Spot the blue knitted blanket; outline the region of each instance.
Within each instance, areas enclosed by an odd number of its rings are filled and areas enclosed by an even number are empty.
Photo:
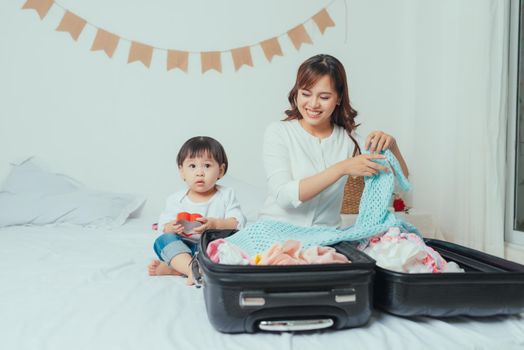
[[[386,231],[391,227],[399,227],[401,231],[420,234],[414,226],[396,216],[388,209],[394,189],[395,178],[403,191],[409,191],[411,186],[402,171],[399,163],[390,150],[382,151],[386,159],[373,160],[393,170],[389,172],[381,172],[375,176],[365,177],[365,187],[361,199],[358,216],[355,224],[347,228],[341,229],[329,227],[304,227],[273,220],[260,220],[230,236],[227,240],[241,248],[250,256],[265,251],[275,243],[291,239],[300,241],[303,248],[319,245],[323,246],[330,245],[343,241],[360,241]]]

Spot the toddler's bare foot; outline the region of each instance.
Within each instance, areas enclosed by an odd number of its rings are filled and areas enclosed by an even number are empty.
[[[161,260],[153,260],[148,266],[148,272],[150,276],[171,275],[180,275],[182,274],[170,267],[165,263],[160,261]]]
[[[193,277],[191,272],[187,277],[186,281],[186,285],[190,286],[195,284],[194,283]]]

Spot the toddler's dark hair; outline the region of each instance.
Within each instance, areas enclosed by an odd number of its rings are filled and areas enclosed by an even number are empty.
[[[206,154],[210,155],[219,165],[225,164],[224,175],[227,171],[228,167],[228,160],[224,149],[222,145],[216,140],[210,137],[204,136],[198,136],[190,139],[185,142],[182,146],[178,153],[177,158],[177,163],[180,168],[187,157],[192,158],[202,156]]]

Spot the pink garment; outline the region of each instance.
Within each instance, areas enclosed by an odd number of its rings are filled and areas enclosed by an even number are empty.
[[[213,241],[208,244],[206,252],[209,258],[215,263],[219,263],[218,250],[218,246],[223,243],[226,242],[224,239],[218,239]]]
[[[295,240],[289,240],[285,241],[283,245],[276,243],[272,245],[269,249],[261,254],[261,258],[258,265],[297,265],[306,264],[306,262],[301,258],[300,253],[300,242]]]
[[[209,258],[215,263],[237,265],[246,265],[249,263],[255,265],[293,265],[316,264],[343,263],[350,263],[346,256],[336,252],[334,248],[329,247],[315,246],[308,248],[303,251],[300,250],[301,244],[298,240],[287,240],[281,245],[277,243],[273,244],[268,250],[252,258],[250,263],[249,257],[239,248],[223,239],[218,239],[209,243],[206,252]]]
[[[301,243],[296,240],[287,240],[281,245],[277,243],[273,244],[268,250],[262,253],[258,265],[291,265],[314,264],[341,263],[348,263],[350,262],[344,255],[337,253],[335,249],[330,247],[326,247],[316,246],[308,248],[304,251],[300,250]]]
[[[345,256],[339,253],[337,253],[335,249],[331,247],[319,246],[308,247],[303,253],[303,258],[311,264],[317,264],[340,263],[350,263],[349,259]]]

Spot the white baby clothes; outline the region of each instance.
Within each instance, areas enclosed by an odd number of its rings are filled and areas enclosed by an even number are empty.
[[[426,245],[421,237],[412,233],[401,233],[399,227],[392,227],[387,232],[382,235],[371,238],[366,246],[360,246],[359,248],[376,260],[377,265],[386,269],[399,272],[412,273],[456,272],[465,272],[454,262],[446,262],[438,252]]]

